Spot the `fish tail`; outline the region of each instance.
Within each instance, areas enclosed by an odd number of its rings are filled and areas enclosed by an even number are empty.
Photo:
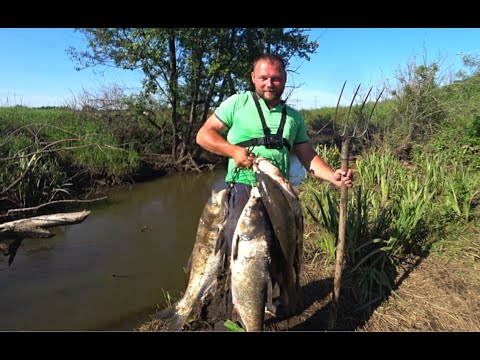
[[[173,319],[170,320],[168,328],[168,331],[181,331],[187,319],[187,316],[185,315],[176,314]]]
[[[181,331],[187,319],[187,316],[177,313],[174,306],[172,306],[162,310],[155,315],[155,318],[166,322],[168,325],[167,327],[168,331]]]
[[[174,306],[170,306],[156,313],[154,317],[157,319],[167,321],[171,320],[176,314],[175,308]]]

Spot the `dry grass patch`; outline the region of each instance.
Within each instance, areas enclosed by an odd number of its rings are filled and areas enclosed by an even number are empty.
[[[468,238],[462,235],[456,239],[445,241],[426,259],[416,268],[394,293],[380,306],[375,310],[369,320],[359,331],[452,331],[461,332],[480,331],[480,282],[479,267],[480,239],[478,235],[478,229],[474,229]]]

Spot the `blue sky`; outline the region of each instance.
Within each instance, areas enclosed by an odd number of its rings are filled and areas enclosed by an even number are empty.
[[[425,56],[427,63],[441,60],[441,70],[445,71],[458,69],[461,65],[461,56],[468,54],[480,56],[480,28],[330,28],[328,29],[311,29],[310,39],[319,41],[319,47],[309,62],[292,63],[291,67],[299,67],[297,72],[289,75],[289,83],[302,86],[295,90],[288,101],[298,108],[312,108],[335,105],[344,82],[347,81],[345,95],[352,94],[355,87],[359,84],[367,88],[371,86],[378,87],[384,79],[393,80],[396,69],[405,69],[406,64],[415,57],[418,63],[423,63]],[[96,93],[99,89],[115,84],[137,89],[140,85],[140,76],[134,72],[109,69],[105,71],[88,69],[78,72],[74,70],[74,64],[65,51],[70,45],[81,49],[85,48],[85,39],[72,29],[60,28],[0,28],[0,106],[21,104],[27,106],[56,106],[64,104],[85,91]]]

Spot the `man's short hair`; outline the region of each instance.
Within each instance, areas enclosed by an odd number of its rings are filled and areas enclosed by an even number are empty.
[[[272,53],[266,53],[258,56],[254,59],[253,66],[253,70],[258,62],[258,61],[265,60],[274,63],[280,63],[286,75],[286,68],[285,63],[282,57],[276,54]]]

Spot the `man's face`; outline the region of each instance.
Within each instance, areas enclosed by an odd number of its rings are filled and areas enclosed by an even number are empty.
[[[276,62],[273,63],[265,60],[260,60],[256,65],[251,75],[256,94],[263,99],[269,104],[276,106],[280,101],[282,95],[285,88],[286,78],[282,65]]]

